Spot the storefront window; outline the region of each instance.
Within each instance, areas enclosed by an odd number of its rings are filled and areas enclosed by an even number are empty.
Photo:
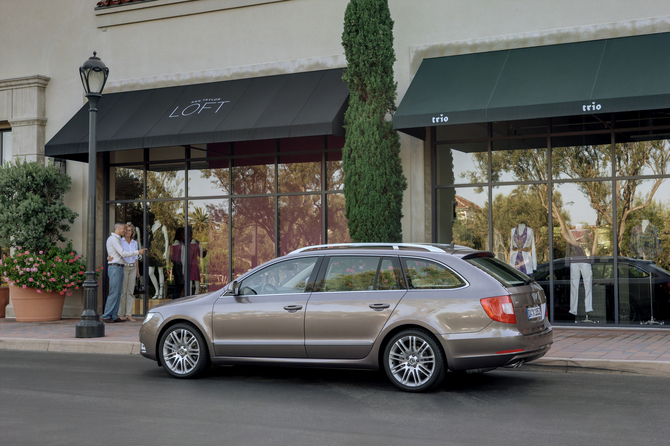
[[[214,160],[207,160],[191,162],[188,172],[188,191],[189,197],[204,197],[226,195],[230,195],[230,172],[228,159],[216,159]]]
[[[233,274],[234,278],[238,277],[253,268],[275,257],[275,208],[274,197],[258,197],[256,198],[234,198],[232,206],[233,242]]]
[[[437,189],[437,195],[438,243],[452,243],[477,249],[485,249],[488,244],[489,224],[488,197],[488,188],[481,188],[463,187],[461,188],[453,188]]]
[[[351,239],[349,235],[348,226],[348,221],[345,216],[345,199],[344,194],[341,193],[327,194],[325,197],[327,201],[327,243],[350,243]]]
[[[283,256],[301,247],[322,244],[322,203],[320,195],[292,195],[279,197],[279,212],[280,250],[279,254]]]
[[[143,198],[144,192],[144,170],[142,166],[130,166],[126,167],[110,167],[110,200],[133,200]]]
[[[617,221],[619,232],[618,242],[621,255],[619,262],[619,283],[620,317],[622,323],[658,325],[659,323],[670,324],[670,234],[670,203],[666,197],[670,197],[670,179],[659,178],[654,180],[637,180],[617,181],[620,207]]]
[[[435,199],[433,241],[445,243],[451,242],[491,251],[500,259],[531,275],[543,288],[553,306],[550,314],[552,322],[560,323],[641,325],[650,326],[670,323],[670,225],[670,139],[670,113],[666,109],[609,114],[550,118],[550,128],[546,119],[490,123],[488,139],[481,136],[464,137],[485,125],[443,126],[436,128],[434,195]],[[492,215],[491,230],[487,229],[488,199],[486,186],[491,186]],[[457,140],[461,150],[451,150],[457,146],[447,140]],[[467,147],[481,145],[478,152]],[[461,183],[471,187],[455,187]]]
[[[534,274],[538,267],[550,261],[549,251],[548,210],[547,201],[542,199],[547,195],[547,186],[543,184],[514,186],[499,186],[493,188],[493,249],[488,248],[488,240],[486,250],[493,252],[497,258],[530,276]]]
[[[229,256],[230,252],[229,237],[229,199],[219,199],[217,200],[199,200],[189,201],[189,210],[188,219],[191,232],[189,239],[189,258],[188,262],[189,280],[189,294],[191,295],[215,291],[222,288],[229,282]]]
[[[617,176],[635,176],[666,175],[670,173],[670,140],[666,139],[648,140],[651,136],[641,131],[617,133],[616,138],[615,152],[616,160],[616,172]]]
[[[274,157],[262,157],[260,158],[245,158],[233,160],[233,194],[238,195],[268,194],[275,192],[275,170]]]
[[[340,191],[344,189],[344,172],[342,162],[342,152],[329,152],[327,155],[327,184],[326,186],[327,190],[338,190]]]
[[[301,155],[281,155],[279,158],[278,173],[279,177],[278,184],[280,193],[303,192],[321,191],[321,164],[322,153]]]
[[[563,183],[554,185],[552,199],[554,228],[554,280],[553,284],[554,306],[554,316],[556,321],[593,323],[601,324],[614,322],[614,285],[606,265],[613,265],[612,212],[611,181],[595,182]],[[544,280],[541,284],[548,286]]]
[[[492,182],[516,182],[539,181],[546,181],[548,168],[546,143],[547,145],[547,137],[542,138],[528,138],[517,140],[492,141],[492,148],[491,160],[492,168]]]
[[[185,190],[185,167],[184,163],[175,163],[173,164],[163,164],[149,165],[147,173],[147,199],[173,198],[183,197]]]
[[[150,281],[147,291],[147,296],[153,301],[149,303],[149,308],[166,299],[175,299],[184,295],[185,287],[185,270],[187,263],[186,258],[185,241],[186,231],[184,215],[184,201],[160,201],[149,203],[147,209],[147,225],[145,229],[148,252],[148,273]]]

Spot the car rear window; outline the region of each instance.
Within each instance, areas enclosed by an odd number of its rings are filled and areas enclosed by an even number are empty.
[[[533,280],[526,275],[498,259],[491,257],[476,257],[467,259],[466,261],[486,272],[507,287],[511,287],[522,286],[530,283]]]

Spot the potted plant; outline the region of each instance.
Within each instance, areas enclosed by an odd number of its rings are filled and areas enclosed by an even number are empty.
[[[68,243],[65,248],[57,246],[67,241],[61,234],[67,231],[78,215],[64,204],[64,197],[71,187],[71,179],[55,166],[36,162],[17,161],[4,163],[0,168],[0,239],[4,239],[7,247],[12,248],[12,254],[3,256],[0,268],[0,282],[10,285],[10,297],[13,304],[17,321],[52,320],[60,319],[65,297],[83,283],[84,275],[80,273],[85,264]],[[49,315],[34,313],[50,308]],[[31,305],[23,305],[28,300]]]
[[[48,252],[42,251],[32,252],[19,247],[15,250],[14,255],[3,257],[0,261],[0,275],[5,283],[12,287],[12,299],[17,321],[44,321],[60,319],[65,297],[71,295],[72,291],[83,285],[86,266],[80,255],[73,251],[70,242],[66,248],[52,247]],[[99,267],[96,273],[103,268]]]

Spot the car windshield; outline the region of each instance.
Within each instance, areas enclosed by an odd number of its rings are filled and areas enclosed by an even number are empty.
[[[489,257],[476,257],[467,259],[466,261],[488,273],[507,287],[523,286],[532,282],[532,279],[526,275],[503,262],[495,258]]]

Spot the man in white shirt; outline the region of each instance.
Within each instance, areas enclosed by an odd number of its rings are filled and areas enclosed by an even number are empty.
[[[118,313],[121,293],[123,284],[125,262],[123,257],[131,257],[140,255],[146,253],[146,248],[134,251],[125,251],[121,244],[121,238],[124,234],[125,224],[120,222],[116,222],[114,231],[106,241],[106,247],[109,257],[114,258],[108,262],[108,275],[110,282],[110,290],[102,317],[103,322],[108,323],[126,321],[118,317]]]

